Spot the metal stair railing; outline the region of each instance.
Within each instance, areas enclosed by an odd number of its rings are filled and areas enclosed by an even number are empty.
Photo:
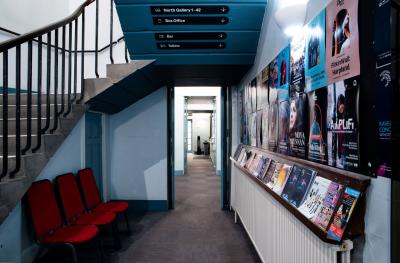
[[[47,26],[0,43],[0,54],[3,60],[2,67],[3,88],[2,93],[2,117],[3,126],[2,133],[3,138],[2,167],[0,175],[0,180],[7,176],[14,178],[21,168],[21,157],[30,151],[35,154],[41,147],[43,134],[56,132],[60,116],[66,117],[71,113],[73,103],[80,104],[84,97],[84,85],[85,53],[95,53],[95,74],[98,79],[98,60],[99,52],[109,48],[111,64],[114,64],[113,51],[113,46],[120,41],[123,37],[114,42],[113,37],[113,11],[114,5],[113,0],[110,1],[110,44],[99,51],[98,43],[99,33],[99,0],[85,0],[74,13],[62,20],[51,24]],[[8,159],[10,151],[8,139],[9,135],[9,86],[11,69],[9,68],[10,58],[10,51],[15,51],[15,136],[16,160],[14,169],[10,169]],[[95,35],[95,50],[85,49],[85,9],[94,2],[96,2]],[[26,63],[27,68],[26,117],[26,144],[21,146],[21,97],[21,63]],[[34,132],[32,123],[33,119],[32,108],[37,107],[37,118],[36,129]],[[36,106],[33,100],[33,75],[35,71],[36,75]],[[27,59],[22,62],[21,53],[21,48],[27,46]],[[54,86],[53,113],[51,109],[51,86]],[[80,59],[81,72],[78,74],[78,53],[81,54]],[[125,61],[129,63],[127,47],[125,42]],[[77,92],[78,80],[81,84],[80,96]],[[36,146],[32,142],[32,134],[36,135]],[[43,46],[47,46],[45,59],[43,55]],[[4,31],[16,35],[13,31],[0,28]],[[44,58],[46,62],[46,71],[43,70],[43,62]],[[34,62],[35,52],[38,60]],[[33,47],[33,42],[37,43],[37,47]],[[81,46],[78,50],[79,37]],[[53,125],[50,124],[53,114]],[[81,27],[81,35],[77,34]],[[60,107],[58,107],[59,101],[61,98]],[[42,128],[42,120],[44,120],[44,125]],[[43,113],[41,107],[45,107]],[[54,60],[51,59],[54,53]],[[45,36],[46,41],[42,41]],[[44,99],[42,103],[42,94]]]

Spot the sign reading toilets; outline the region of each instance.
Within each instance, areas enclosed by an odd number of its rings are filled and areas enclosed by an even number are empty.
[[[330,84],[359,75],[360,73],[359,37],[358,22],[358,0],[333,0],[328,6],[326,10],[326,68],[328,77],[328,81]]]

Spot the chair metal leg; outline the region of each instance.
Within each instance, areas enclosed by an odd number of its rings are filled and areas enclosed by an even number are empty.
[[[33,261],[33,263],[39,262],[38,261],[44,250],[45,249],[44,246],[40,245],[39,247],[39,251],[37,253]]]
[[[97,236],[95,239],[96,244],[96,248],[97,260],[98,262],[103,263],[105,262],[104,257],[104,253],[103,248],[102,241],[100,236]]]
[[[125,219],[126,223],[127,232],[128,234],[132,234],[132,233],[129,221],[128,212],[129,211],[125,211],[124,214]]]
[[[74,263],[79,263],[78,258],[75,247],[73,247],[75,246],[69,243],[65,243],[65,247],[66,246],[71,250],[72,258]]]
[[[121,243],[119,236],[119,231],[116,219],[112,224],[112,230],[114,235],[114,239],[115,247],[117,250],[121,249],[122,246]]]

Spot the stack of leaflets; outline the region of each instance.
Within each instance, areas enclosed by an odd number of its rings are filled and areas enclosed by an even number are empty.
[[[342,239],[345,229],[348,223],[357,201],[360,196],[360,192],[354,189],[347,187],[344,192],[344,195],[339,207],[335,215],[332,223],[329,228],[328,232],[328,236],[338,241]]]
[[[271,177],[272,178],[268,178],[268,181],[267,186],[272,189],[275,185],[279,177],[280,171],[283,166],[284,165],[280,163],[276,163],[275,168]]]
[[[277,193],[280,196],[286,184],[288,178],[291,171],[292,166],[285,164],[284,164],[280,170],[279,172],[279,176],[275,179],[275,183],[273,187],[273,191]]]
[[[314,223],[321,228],[321,229],[326,230],[330,221],[332,217],[337,204],[342,192],[343,188],[343,186],[335,182],[331,182],[329,186],[328,190],[323,202],[323,205],[320,211],[314,219]]]
[[[331,180],[318,176],[317,175],[308,193],[307,194],[305,199],[303,203],[299,208],[299,211],[309,219],[312,220],[319,212],[320,211],[323,204],[324,199],[327,193]]]
[[[284,189],[281,196],[291,204],[298,208],[302,204],[311,185],[317,173],[314,171],[306,168],[302,168],[294,165],[288,179]]]

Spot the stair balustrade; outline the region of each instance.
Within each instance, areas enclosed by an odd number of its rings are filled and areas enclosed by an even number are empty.
[[[54,134],[59,128],[59,118],[66,118],[71,114],[73,105],[82,103],[84,98],[85,60],[85,54],[94,53],[95,75],[99,78],[98,68],[99,53],[109,49],[111,63],[114,64],[113,51],[113,46],[125,38],[113,39],[113,29],[114,17],[113,13],[114,3],[110,0],[110,43],[103,48],[99,49],[99,0],[85,0],[74,13],[64,19],[37,30],[21,35],[10,30],[2,28],[0,30],[16,36],[0,44],[0,58],[2,58],[2,84],[1,109],[2,127],[0,131],[2,138],[1,168],[0,180],[7,176],[12,179],[17,175],[21,168],[21,160],[23,155],[40,151],[42,144],[42,135],[47,134]],[[95,49],[91,50],[85,47],[85,9],[94,2],[96,6],[95,27]],[[15,87],[10,86],[10,75],[15,76]],[[21,78],[25,78],[26,90],[21,89]],[[127,47],[125,43],[125,62],[129,62]],[[26,76],[21,75],[21,64],[26,68]],[[14,149],[10,148],[10,137],[14,140],[12,146],[15,150],[15,156],[13,155]],[[10,62],[15,58],[15,68],[10,68]],[[15,158],[15,165],[10,165],[9,158]],[[22,50],[26,51],[26,58],[21,57]],[[24,116],[21,118],[21,108],[24,109]],[[15,94],[11,94],[12,88],[16,89]],[[80,61],[80,72],[78,72],[78,65]],[[80,91],[78,91],[78,82],[80,82]],[[23,144],[20,137],[24,137]],[[80,44],[80,51],[77,45]]]

